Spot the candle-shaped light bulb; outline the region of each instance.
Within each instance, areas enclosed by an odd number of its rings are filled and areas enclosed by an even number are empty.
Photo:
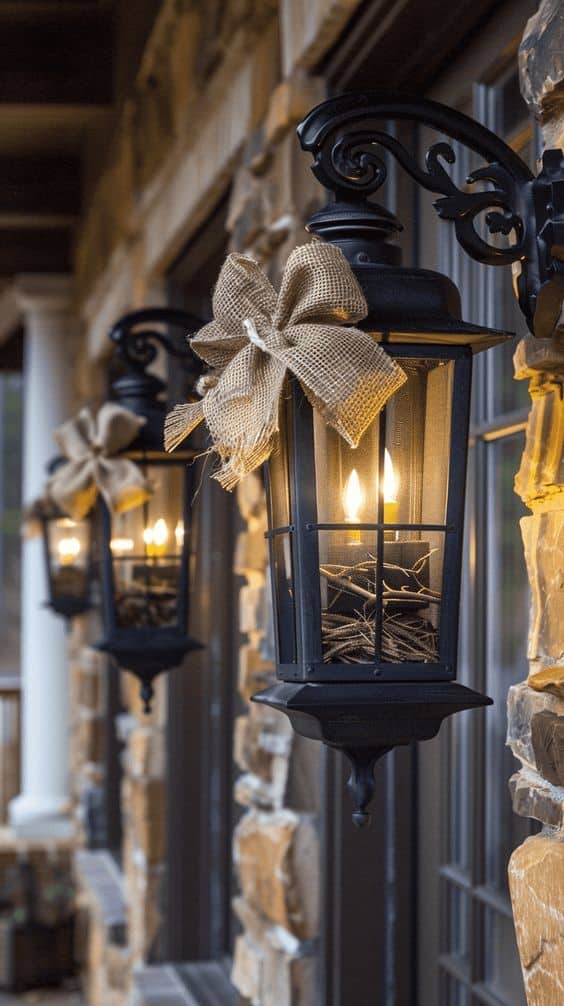
[[[360,511],[364,505],[365,497],[357,471],[353,469],[350,474],[343,493],[343,505],[345,516],[346,523],[360,523]]]
[[[360,513],[365,501],[365,495],[362,489],[359,477],[356,469],[353,469],[348,477],[343,494],[343,506],[346,523],[361,523]],[[361,544],[360,531],[352,531],[346,533],[346,538],[347,544],[354,545]]]
[[[147,556],[156,557],[166,555],[169,533],[168,526],[164,518],[158,518],[152,527],[145,528],[143,532],[143,540],[146,547]]]
[[[125,537],[117,537],[110,540],[110,547],[112,554],[119,558],[123,556],[127,553],[133,551],[134,547],[134,543],[133,539]]]
[[[398,497],[399,481],[393,465],[391,455],[386,447],[384,455],[384,468],[383,491],[384,513],[384,523],[398,523],[399,507]]]
[[[59,540],[57,547],[58,555],[61,565],[72,565],[79,556],[81,549],[80,540],[76,537],[66,537]]]
[[[178,552],[182,551],[184,543],[184,522],[181,520],[179,520],[176,525],[174,534],[175,536],[176,548]]]

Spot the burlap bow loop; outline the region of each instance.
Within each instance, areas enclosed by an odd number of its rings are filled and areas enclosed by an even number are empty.
[[[278,430],[279,403],[287,374],[297,378],[310,402],[352,447],[356,447],[362,435],[392,394],[407,380],[403,371],[368,334],[358,329],[345,326],[360,320],[368,314],[366,300],[343,253],[334,246],[316,242],[296,248],[288,259],[278,295],[257,263],[243,255],[229,254],[220,274],[213,298],[214,319],[191,340],[191,347],[212,367],[203,401],[175,407],[165,423],[165,448],[172,451],[204,418],[222,465],[214,476],[227,490],[266,459],[274,447]]]
[[[146,420],[115,403],[105,403],[95,417],[89,408],[83,408],[77,415],[60,426],[55,433],[55,440],[68,461],[56,470],[47,483],[47,494],[61,510],[74,520],[82,520],[91,510],[99,491],[112,512],[119,513],[138,505],[150,497],[150,488],[140,468],[130,459],[117,456],[134,441]]]

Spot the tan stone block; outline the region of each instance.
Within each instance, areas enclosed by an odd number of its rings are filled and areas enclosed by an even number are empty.
[[[525,446],[519,470],[515,478],[515,491],[531,509],[564,509],[564,378],[555,379],[548,375],[540,375],[531,384],[532,405],[527,425]]]
[[[314,958],[304,956],[292,957],[282,951],[267,947],[265,954],[264,967],[264,988],[261,1006],[308,1006],[316,1000],[316,967]]]
[[[252,772],[267,782],[272,782],[273,762],[276,758],[288,759],[292,743],[292,728],[286,717],[266,707],[253,705],[246,716],[238,717],[236,721],[234,752],[236,762],[243,771]]]
[[[139,726],[131,731],[128,737],[127,746],[127,770],[131,776],[157,778],[164,778],[166,769],[166,737],[164,732],[150,727]]]
[[[532,741],[532,722],[535,716],[542,712],[551,712],[558,716],[564,716],[564,698],[559,698],[549,692],[536,690],[530,687],[525,681],[509,688],[507,707],[508,725],[507,742],[513,753],[523,764],[532,769],[537,769],[537,763]]]
[[[231,979],[232,983],[246,999],[254,1003],[262,1003],[263,969],[263,955],[258,945],[254,944],[247,936],[241,935],[236,938]]]
[[[561,839],[540,835],[530,838],[513,853],[509,865],[509,880],[517,940],[523,970],[528,1006],[560,1006],[564,1001],[564,843]]]
[[[122,991],[126,991],[128,987],[130,978],[130,963],[128,950],[113,943],[108,943],[106,947],[105,956],[105,964],[108,984],[110,988]]]
[[[234,558],[234,570],[235,574],[246,576],[254,574],[264,574],[267,561],[267,547],[262,528],[252,531],[241,532],[237,537]]]
[[[564,700],[564,664],[557,664],[550,666],[544,668],[540,662],[533,662],[531,666],[527,684],[533,689],[539,691],[547,691]]]
[[[302,0],[281,0],[280,9],[282,40],[283,76],[290,76],[296,66],[313,67],[336,40],[354,11],[359,6],[360,0],[310,0],[306,3]]]
[[[538,672],[560,662],[564,663],[564,510],[536,514],[522,518],[520,524],[531,591],[531,606],[528,651],[529,660],[541,661],[542,667],[530,675],[529,684],[533,687],[548,687],[538,676]]]
[[[268,144],[276,144],[292,126],[296,125],[322,98],[322,91],[319,80],[298,70],[293,77],[280,83],[271,94],[265,124],[265,137]]]
[[[274,672],[273,665],[264,660],[259,650],[253,644],[243,644],[239,650],[239,661],[238,684],[239,691],[243,698],[249,700],[260,689],[272,683]]]
[[[512,776],[509,782],[514,812],[522,817],[535,819],[550,827],[561,828],[564,824],[564,791],[552,785],[537,774],[524,769]]]
[[[159,779],[142,779],[130,778],[126,787],[127,796],[126,800],[128,816],[131,823],[132,838],[136,846],[141,849],[149,863],[154,863],[164,859],[165,853],[166,823],[166,787],[164,781]]]
[[[564,376],[564,346],[554,339],[543,339],[527,334],[517,345],[513,360],[514,368],[514,375],[516,380],[537,378],[540,373]]]
[[[105,722],[100,716],[84,715],[78,720],[76,742],[78,750],[83,760],[87,762],[101,762],[104,758],[106,735],[106,727]]]
[[[235,854],[243,896],[250,905],[272,923],[280,925],[299,938],[312,938],[317,931],[319,883],[318,874],[318,841],[312,821],[286,810],[271,814],[249,811],[238,825],[234,838]]]
[[[241,588],[239,595],[239,628],[242,633],[250,633],[258,630],[262,630],[264,626],[264,612],[266,587],[247,584]]]
[[[253,472],[240,482],[237,487],[237,501],[243,519],[247,521],[252,517],[256,517],[266,507],[264,486],[263,482],[259,475]]]
[[[77,676],[77,701],[79,705],[92,711],[98,711],[101,703],[102,689],[102,683],[97,671],[92,672],[88,670],[79,670]]]

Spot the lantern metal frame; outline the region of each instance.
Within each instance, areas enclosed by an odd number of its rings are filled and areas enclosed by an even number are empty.
[[[93,608],[92,592],[95,575],[95,535],[91,514],[84,517],[79,523],[87,526],[88,544],[88,553],[84,573],[84,591],[79,595],[73,595],[58,588],[53,568],[53,559],[51,545],[51,526],[58,521],[68,519],[68,516],[53,503],[50,509],[46,500],[47,509],[43,506],[37,517],[40,523],[48,593],[48,599],[45,603],[53,612],[64,617],[68,622],[78,615],[84,614]],[[47,471],[50,476],[59,467],[65,463],[65,458],[60,455],[51,460],[47,466]]]
[[[288,450],[289,482],[293,496],[289,526],[275,528],[269,499],[269,540],[272,563],[274,538],[281,533],[292,534],[293,603],[287,617],[295,617],[296,663],[281,662],[277,595],[273,581],[278,682],[253,699],[287,713],[296,732],[343,751],[351,763],[350,789],[356,826],[369,822],[368,808],[374,789],[373,769],[376,761],[395,746],[435,737],[444,718],[460,710],[488,705],[493,700],[455,682],[472,353],[503,341],[511,335],[461,321],[458,288],[445,276],[425,269],[401,266],[400,250],[393,242],[402,225],[392,213],[372,200],[388,174],[384,156],[391,156],[417,185],[440,196],[433,204],[440,219],[452,221],[459,244],[474,260],[491,265],[517,265],[516,295],[532,334],[549,337],[557,325],[564,292],[564,156],[561,151],[545,151],[538,178],[505,142],[471,118],[436,102],[370,93],[340,95],[314,108],[296,130],[303,148],[314,156],[312,172],[334,197],[313,215],[305,229],[342,249],[364,291],[369,311],[360,327],[370,332],[396,359],[418,356],[454,359],[455,373],[446,518],[444,525],[384,523],[382,499],[374,523],[319,524],[316,507],[315,464],[312,410],[296,381],[291,381],[293,448]],[[323,664],[322,651],[318,538],[319,530],[368,530],[378,533],[377,570],[382,572],[384,531],[422,531],[426,529],[445,533],[438,662],[431,664]],[[433,128],[483,158],[487,164],[468,175],[466,188],[459,188],[444,167],[456,163],[454,148],[442,140],[427,149],[424,168],[390,130],[390,124],[406,120]],[[379,431],[380,480],[384,472],[385,408]],[[382,576],[376,575],[376,619],[381,621]],[[476,228],[482,216],[492,243]],[[508,240],[501,248],[499,234]]]
[[[191,503],[193,492],[193,469],[191,463],[197,454],[189,447],[172,455],[165,453],[163,439],[166,405],[162,398],[167,387],[161,379],[147,371],[156,358],[159,344],[169,355],[181,360],[186,377],[192,388],[201,374],[201,364],[188,345],[180,347],[163,332],[161,327],[178,327],[189,333],[201,327],[202,322],[182,309],[155,307],[131,312],[124,316],[113,326],[110,336],[126,372],[112,383],[113,399],[146,420],[137,438],[123,454],[140,465],[161,467],[166,470],[184,465],[182,517],[185,530],[179,561],[178,595],[176,601],[176,622],[174,626],[120,626],[117,612],[114,563],[111,547],[112,516],[104,500],[99,501],[100,527],[100,573],[104,638],[97,644],[97,648],[112,655],[119,666],[135,675],[141,683],[140,693],[146,712],[150,712],[154,689],[153,682],[158,675],[179,665],[188,652],[201,648],[201,644],[190,636],[188,630],[189,606],[189,535]],[[143,555],[138,561],[148,560]]]

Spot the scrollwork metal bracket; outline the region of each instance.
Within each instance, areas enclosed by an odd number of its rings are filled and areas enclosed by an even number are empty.
[[[440,197],[433,203],[439,218],[452,221],[459,244],[475,260],[490,265],[514,265],[518,302],[532,332],[541,337],[551,336],[558,322],[564,290],[564,156],[561,150],[545,151],[539,176],[535,177],[521,158],[498,136],[468,116],[431,100],[383,96],[375,92],[343,95],[325,102],[311,111],[297,129],[301,145],[314,156],[312,170],[318,180],[335,194],[336,201],[358,207],[383,186],[387,175],[385,152],[420,186]],[[481,157],[486,162],[467,175],[466,186],[459,186],[446,168],[456,163],[456,153],[451,144],[441,140],[428,147],[423,168],[412,153],[390,131],[390,124],[404,120],[432,128]],[[477,230],[478,220],[483,220],[482,233]]]
[[[109,337],[116,347],[118,355],[130,371],[144,373],[157,356],[158,345],[162,346],[168,354],[184,361],[184,369],[196,378],[201,371],[201,365],[187,344],[178,345],[161,329],[152,326],[174,327],[182,329],[187,333],[192,333],[204,323],[184,310],[166,307],[153,307],[133,311],[121,317],[110,330]]]

